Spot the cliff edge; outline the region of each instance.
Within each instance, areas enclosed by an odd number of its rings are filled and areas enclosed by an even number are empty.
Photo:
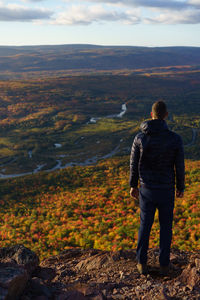
[[[158,258],[159,253],[158,249],[150,249],[148,255],[149,274],[147,276],[143,275],[139,275],[136,266],[136,250],[125,250],[114,252],[95,250],[96,249],[84,250],[75,248],[63,251],[59,255],[49,257],[40,263],[36,254],[22,245],[17,245],[12,247],[0,248],[0,300],[76,300],[131,299],[156,300],[179,299],[188,300],[193,299],[200,300],[200,251],[192,252],[182,251],[172,248],[171,257],[172,268],[168,276],[164,277],[160,277]]]

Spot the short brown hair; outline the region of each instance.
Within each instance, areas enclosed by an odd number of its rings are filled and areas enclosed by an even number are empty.
[[[160,101],[155,102],[152,106],[152,112],[155,118],[160,119],[164,119],[167,113],[167,107],[165,103],[166,102]]]

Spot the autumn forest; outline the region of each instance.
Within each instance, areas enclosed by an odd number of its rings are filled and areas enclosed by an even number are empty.
[[[74,76],[70,75],[42,77],[27,79],[1,79],[0,84],[0,211],[0,236],[3,246],[21,243],[37,252],[42,258],[72,247],[95,248],[99,249],[114,250],[135,248],[139,221],[139,209],[130,198],[128,182],[129,174],[129,154],[133,139],[139,128],[141,121],[149,118],[152,102],[162,99],[167,103],[169,114],[167,121],[169,128],[180,134],[184,142],[186,161],[186,190],[184,198],[176,200],[174,224],[174,236],[172,246],[187,250],[200,249],[200,186],[200,71],[190,70],[186,71],[150,72],[119,74],[100,73]],[[159,242],[157,216],[152,233],[155,238],[150,240],[150,247],[157,247]]]

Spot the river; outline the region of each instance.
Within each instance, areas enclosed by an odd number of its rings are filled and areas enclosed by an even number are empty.
[[[56,161],[57,164],[52,168],[47,170],[43,170],[46,172],[50,172],[72,166],[84,166],[91,165],[97,163],[98,160],[109,158],[117,154],[120,149],[120,144],[116,147],[110,152],[100,157],[101,156],[94,156],[85,160],[84,162],[70,162],[62,166],[62,161],[58,159]],[[37,165],[37,167],[32,171],[16,174],[6,174],[0,173],[0,179],[6,179],[20,177],[22,176],[35,174],[42,170],[42,168],[47,164],[40,164],[42,165]],[[87,123],[95,123],[99,120],[103,118],[122,118],[126,112],[127,108],[126,104],[122,104],[120,113],[111,115],[108,115],[104,117],[91,117],[89,122]],[[54,143],[54,148],[58,148],[62,147],[62,145],[58,143]],[[28,155],[31,160],[32,157],[32,150],[28,150]],[[67,155],[63,155],[59,157],[64,157]],[[5,166],[5,164],[0,166],[1,167]],[[121,138],[120,143],[123,141]],[[2,169],[1,172],[6,170]]]

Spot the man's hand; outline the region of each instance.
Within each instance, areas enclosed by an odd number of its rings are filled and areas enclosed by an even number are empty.
[[[130,196],[132,197],[136,200],[140,199],[139,198],[139,192],[138,188],[135,188],[131,187],[130,192]]]
[[[184,192],[177,190],[176,191],[176,197],[179,198],[183,198],[184,194]]]

